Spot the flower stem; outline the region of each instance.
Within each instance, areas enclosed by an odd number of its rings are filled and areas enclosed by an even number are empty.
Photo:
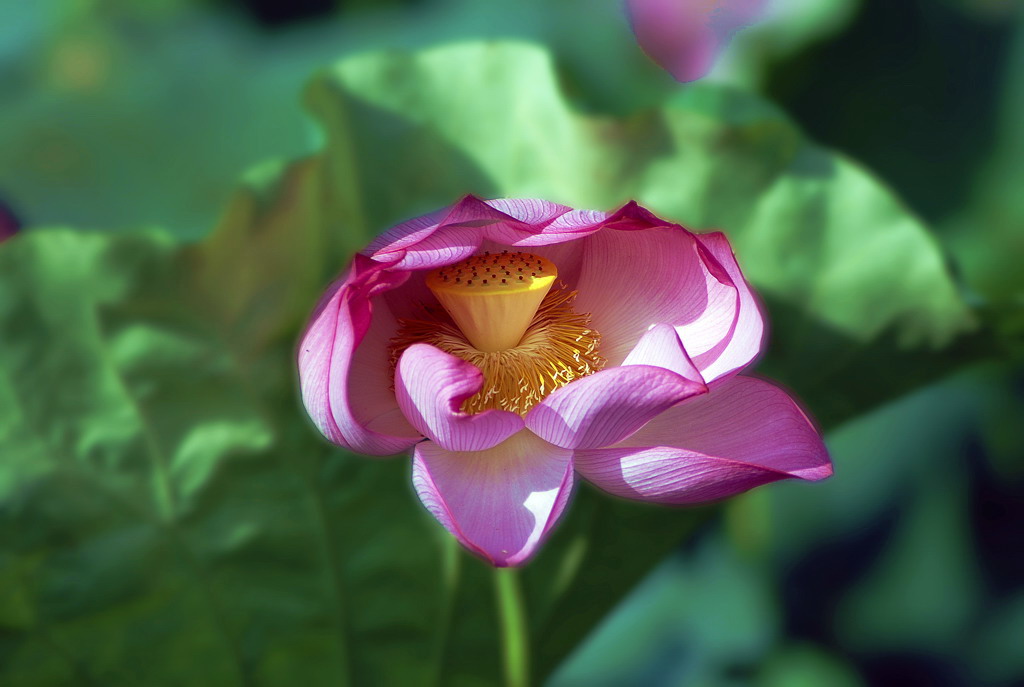
[[[503,663],[506,687],[527,687],[530,683],[529,652],[529,639],[524,605],[518,578],[518,571],[514,568],[495,568],[494,573],[495,589],[501,627]]]

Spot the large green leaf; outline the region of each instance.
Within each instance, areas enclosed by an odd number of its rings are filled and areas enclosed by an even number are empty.
[[[994,136],[998,144],[993,146],[972,184],[968,199],[943,226],[966,283],[984,298],[989,306],[996,333],[1005,349],[1010,349],[1019,357],[1024,349],[1024,273],[1019,267],[1019,257],[1024,251],[1024,197],[1020,192],[1024,179],[1024,129],[1020,126],[1024,113],[1024,13],[1016,12],[1013,36],[1002,77],[1003,86],[999,91],[1000,102]]]
[[[232,284],[275,278],[275,300],[283,304],[312,301],[310,281],[326,282],[356,247],[396,221],[446,205],[466,191],[485,196],[540,197],[578,207],[609,209],[634,198],[657,212],[699,230],[723,229],[731,237],[743,268],[767,302],[774,327],[766,369],[809,399],[816,414],[831,425],[960,362],[969,351],[938,352],[970,324],[967,311],[946,271],[940,251],[922,224],[887,190],[854,163],[810,143],[778,110],[748,94],[710,85],[687,86],[667,107],[621,119],[588,116],[574,111],[558,87],[554,67],[544,50],[527,44],[475,43],[411,53],[372,54],[344,60],[318,77],[308,92],[309,104],[326,134],[326,149],[312,162],[320,166],[303,185],[298,168],[265,194],[268,205],[263,213],[226,219],[203,259],[215,275],[233,274]],[[310,267],[295,276],[276,271],[282,254]],[[298,312],[283,306],[276,314],[260,316],[293,328]],[[289,208],[296,203],[325,223],[323,228],[297,220]],[[301,193],[319,193],[319,207],[297,200]],[[236,258],[240,249],[266,269],[254,270],[252,260]],[[245,292],[230,297],[237,303],[246,300]]]
[[[314,148],[309,130],[301,127],[294,96],[309,70],[338,54],[326,41],[307,41],[282,60],[281,41],[263,40],[243,24],[212,12],[198,12],[193,1],[79,3],[67,0],[42,0],[30,3],[3,3],[0,9],[0,62],[6,76],[0,80],[0,194],[31,224],[67,223],[122,232],[140,225],[162,224],[180,236],[203,237],[241,170],[267,156],[303,154]]]
[[[71,0],[35,0],[29,3],[0,2],[0,143],[0,195],[31,224],[68,223],[112,232],[157,223],[179,236],[196,239],[205,236],[241,170],[262,158],[301,155],[314,148],[313,128],[303,126],[297,95],[311,70],[338,57],[381,45],[413,45],[482,35],[530,37],[547,42],[562,55],[579,89],[601,105],[630,109],[638,102],[656,102],[675,83],[641,53],[624,18],[619,0],[525,0],[502,7],[502,22],[493,22],[493,7],[471,0],[420,3],[415,11],[397,11],[378,2],[339,4],[338,15],[269,32],[248,24],[240,14],[205,0],[106,0],[100,3]],[[587,31],[567,33],[564,28],[586,12]],[[629,86],[628,96],[610,87],[611,78]],[[594,41],[603,44],[599,54],[591,50]]]
[[[290,389],[278,387],[272,395],[255,395],[214,328],[197,320],[183,292],[189,274],[165,239],[154,237],[114,239],[55,231],[41,231],[8,242],[0,255],[0,329],[6,333],[0,345],[0,527],[3,533],[0,683],[21,685],[78,683],[111,685],[364,684],[370,674],[389,684],[408,683],[411,675],[428,674],[435,658],[431,642],[446,604],[442,538],[413,500],[402,461],[366,462],[338,454],[318,441],[305,426]],[[267,365],[290,367],[287,351],[267,353]]]
[[[454,542],[420,509],[409,485],[407,460],[365,461],[326,446],[306,423],[291,387],[291,345],[270,346],[255,363],[228,350],[219,327],[198,319],[189,295],[190,264],[163,236],[108,237],[42,229],[7,243],[0,255],[0,330],[11,334],[0,340],[0,580],[0,679],[4,684],[205,685],[260,684],[418,684],[435,679],[446,684],[492,684],[501,670],[488,567],[455,551]],[[537,638],[555,637],[542,665],[554,664],[586,632],[616,597],[638,577],[678,539],[693,517],[600,500],[589,492],[581,494],[575,512],[527,581],[526,593]],[[620,560],[616,545],[630,539],[646,553]],[[572,586],[583,568],[606,571]],[[249,383],[260,375],[285,383]]]
[[[788,348],[772,362],[796,385],[805,355],[846,361],[889,340],[912,351],[947,342],[965,323],[965,312],[924,229],[864,172],[806,142],[778,112],[749,96],[705,86],[690,88],[667,108],[621,120],[584,117],[566,103],[544,51],[524,44],[466,44],[412,54],[381,54],[347,59],[315,80],[308,99],[327,136],[324,152],[284,167],[255,169],[208,242],[180,251],[160,235],[114,238],[43,229],[0,245],[0,521],[4,545],[0,568],[0,678],[12,684],[419,684],[494,684],[500,665],[488,568],[453,548],[450,538],[419,508],[409,486],[407,460],[361,460],[326,445],[305,418],[295,393],[293,346],[305,317],[328,280],[368,238],[397,220],[450,203],[461,194],[540,196],[577,206],[610,208],[632,197],[695,228],[723,227],[734,238],[742,264],[773,304],[792,313],[774,333]],[[561,528],[522,576],[538,676],[547,675],[633,584],[692,528],[701,512],[660,509],[614,501],[582,488]],[[875,397],[846,395],[850,369],[836,364],[819,375],[835,400],[829,418],[858,410]],[[864,366],[857,377],[879,397],[898,390],[875,366]]]

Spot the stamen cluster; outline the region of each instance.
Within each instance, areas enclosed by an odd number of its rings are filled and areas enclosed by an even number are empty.
[[[557,388],[602,369],[607,361],[597,353],[601,335],[589,327],[590,313],[577,313],[570,307],[577,293],[563,288],[552,290],[545,298],[517,347],[487,353],[474,347],[446,313],[439,309],[432,311],[423,319],[402,319],[397,335],[391,340],[390,360],[393,371],[403,351],[415,343],[427,343],[475,365],[484,375],[484,383],[480,392],[463,402],[461,411],[474,414],[489,409],[498,409],[524,414]]]

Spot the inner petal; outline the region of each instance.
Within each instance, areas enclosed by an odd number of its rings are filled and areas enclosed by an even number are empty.
[[[736,318],[738,300],[736,288],[711,273],[700,256],[693,235],[678,228],[665,227],[634,231],[607,228],[585,240],[584,260],[577,286],[579,308],[593,313],[593,325],[603,334],[603,354],[612,366],[620,365],[651,325],[665,323],[676,328],[689,356],[693,358],[711,349],[728,336]]]

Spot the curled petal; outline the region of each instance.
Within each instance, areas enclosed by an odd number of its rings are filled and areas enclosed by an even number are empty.
[[[574,241],[598,230],[608,214],[600,212],[580,210],[538,199],[500,199],[485,201],[470,195],[449,208],[407,221],[389,230],[373,241],[363,254],[377,261],[388,262],[398,269],[431,269],[456,262],[474,254],[485,240],[508,246],[543,246]]]
[[[671,223],[667,222],[634,201],[629,201],[618,210],[609,216],[603,226],[624,230],[640,230],[658,227],[675,226]]]
[[[723,49],[735,31],[752,21],[764,4],[764,0],[627,0],[627,5],[634,32],[641,47],[647,55],[679,81],[686,82],[701,78],[710,70],[718,53]]]
[[[577,451],[574,456],[578,472],[592,483],[613,494],[627,498],[673,504],[688,504],[721,499],[776,480],[788,478],[818,480],[832,475],[832,465],[818,432],[788,394],[770,383],[754,378],[738,376],[722,382],[705,395],[669,409],[621,444],[604,449]]]
[[[407,221],[387,231],[371,243],[362,253],[376,261],[389,262],[399,269],[425,270],[447,265],[469,257],[477,251],[485,237],[481,229],[486,226],[505,221],[516,221],[503,213],[492,208],[473,196],[467,196],[449,208]]]
[[[330,441],[355,451],[373,455],[390,455],[407,449],[423,437],[403,417],[393,393],[389,391],[387,352],[388,339],[394,329],[393,318],[385,307],[376,312],[371,300],[373,296],[394,287],[405,279],[405,273],[388,272],[384,265],[376,264],[361,256],[357,256],[348,273],[331,287],[313,315],[299,346],[298,365],[303,402],[313,422]]]
[[[691,396],[705,392],[707,388],[704,384],[687,379],[665,368],[643,365],[630,365],[601,371],[557,389],[529,411],[525,417],[526,427],[552,444],[566,448],[595,448],[609,445],[625,439],[668,408]]]
[[[667,324],[655,324],[641,338],[623,362],[623,365],[647,365],[665,368],[687,379],[700,384],[704,383],[702,376],[689,357],[675,329]]]
[[[471,256],[479,250],[482,239],[481,233],[478,227],[464,227],[446,226],[444,230],[435,232],[425,237],[414,245],[402,251],[395,268],[406,270],[427,270],[457,262]],[[396,254],[392,253],[374,257],[376,259],[387,259]]]
[[[444,449],[451,451],[479,451],[490,449],[524,428],[523,420],[518,414],[499,410],[488,410],[473,415],[459,411],[462,402],[480,391],[484,382],[482,373],[473,365],[427,344],[415,344],[404,351],[398,363],[395,379],[395,388],[399,406],[413,427]]]
[[[602,231],[586,239],[577,287],[578,295],[575,306],[578,311],[591,313],[591,324],[602,336],[601,352],[612,366],[619,365],[653,324],[667,324],[676,327],[688,354],[695,362],[700,355],[722,345],[733,331],[738,312],[739,295],[727,272],[714,261],[707,261],[694,235],[679,226],[649,226],[634,212],[628,216],[621,212]]]
[[[549,444],[527,431],[522,431],[500,444],[485,451],[451,452],[430,441],[417,444],[413,459],[413,485],[422,503],[463,545],[495,566],[513,566],[522,564],[532,555],[561,515],[571,494],[574,483],[572,452]]]
[[[485,233],[488,239],[503,245],[522,247],[558,244],[582,238],[597,231],[608,215],[601,211],[579,210],[537,199],[497,199],[485,201],[487,205],[516,219],[520,223],[510,222],[498,223],[487,227]]]
[[[435,233],[449,211],[449,208],[445,208],[405,221],[391,228],[377,236],[361,253],[380,261],[386,262],[386,256],[393,256],[392,263],[400,258],[403,252]]]
[[[760,306],[751,289],[743,276],[727,238],[720,232],[696,235],[706,264],[718,264],[728,274],[728,278],[738,290],[739,310],[730,335],[715,347],[695,356],[694,362],[701,371],[705,380],[709,383],[741,369],[751,363],[761,350],[765,334],[765,320]],[[686,328],[682,327],[681,335],[686,337]]]

